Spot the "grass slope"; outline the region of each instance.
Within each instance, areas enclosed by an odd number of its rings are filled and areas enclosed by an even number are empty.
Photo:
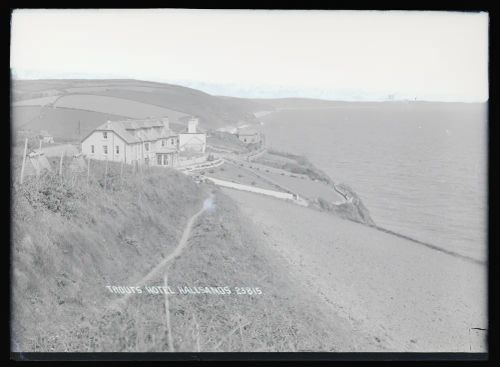
[[[29,177],[21,187],[17,182],[13,187],[13,257],[13,336],[18,350],[81,350],[83,342],[74,332],[88,320],[100,320],[110,296],[104,285],[135,281],[148,271],[176,246],[187,218],[200,207],[204,194],[193,182],[181,174],[171,170],[153,170],[140,174],[134,174],[129,166],[125,167],[123,186],[119,177],[120,165],[110,165],[107,181],[104,180],[104,165],[97,162],[91,162],[91,184],[86,183],[86,175],[73,177],[65,164],[65,177],[62,183],[58,175],[48,174],[39,179]],[[57,167],[57,158],[51,165]]]
[[[205,286],[260,287],[264,295],[176,295],[170,297],[170,310],[173,345],[169,344],[166,332],[164,297],[160,295],[135,295],[122,307],[114,303],[119,296],[108,291],[105,285],[134,286],[175,248],[187,219],[200,208],[212,186],[198,186],[187,177],[170,169],[151,169],[138,173],[124,165],[124,181],[120,180],[120,165],[110,164],[106,180],[104,162],[91,162],[90,184],[86,180],[86,171],[78,175],[69,170],[69,160],[64,161],[62,179],[55,174],[27,178],[22,186],[18,182],[19,164],[13,165],[13,197],[12,226],[13,230],[12,257],[13,314],[12,319],[13,350],[18,351],[210,351],[271,351],[322,350],[328,351],[349,348],[342,344],[345,335],[306,290],[297,288],[283,263],[268,251],[265,235],[243,216],[232,201],[216,190],[214,206],[196,222],[187,247],[180,258],[164,270],[172,286]],[[163,279],[158,278],[145,285],[163,285]],[[19,149],[15,149],[14,163],[20,163]],[[52,159],[52,167],[57,171],[58,159]]]

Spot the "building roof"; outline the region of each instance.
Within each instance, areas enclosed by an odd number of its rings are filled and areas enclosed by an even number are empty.
[[[238,135],[243,136],[247,136],[258,135],[259,133],[260,132],[254,129],[238,129],[237,132]]]
[[[161,119],[143,119],[139,120],[130,120],[114,121],[121,124],[127,129],[131,129],[131,130],[147,128],[157,127],[161,127],[165,126],[165,122],[169,123],[168,122],[168,120],[165,121]]]
[[[197,143],[198,144],[205,144],[205,141],[204,141],[198,137],[194,136],[183,144],[181,145],[183,146],[189,144],[193,144],[193,142]],[[189,134],[192,135],[196,135],[194,134]]]
[[[169,129],[168,124],[168,120],[162,119],[143,119],[141,120],[131,120],[109,121],[99,126],[86,136],[82,141],[92,134],[95,131],[113,131],[128,144],[139,143],[142,141],[152,141],[177,135],[176,133]],[[153,130],[152,128],[163,128],[159,131]]]
[[[109,122],[103,124],[98,127],[93,131],[91,132],[98,131],[113,131],[127,143],[137,143],[141,141],[141,140],[136,137],[126,130],[124,126],[120,122],[116,121],[107,121]]]

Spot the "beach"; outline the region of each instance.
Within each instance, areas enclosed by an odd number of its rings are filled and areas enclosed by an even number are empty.
[[[377,230],[369,227],[284,201],[229,189],[223,189],[264,233],[267,239],[270,255],[284,258],[303,286],[317,292],[333,313],[348,321],[354,333],[358,332],[369,335],[387,351],[428,352],[486,352],[486,333],[487,323],[487,265],[468,261]],[[359,351],[378,351],[375,347],[360,340]]]

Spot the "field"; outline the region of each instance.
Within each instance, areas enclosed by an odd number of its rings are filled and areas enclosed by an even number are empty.
[[[295,164],[296,162],[294,159],[288,158],[284,156],[280,155],[273,154],[268,152],[266,152],[258,158],[257,161],[262,163],[264,164],[266,163],[272,166],[283,166],[287,164]]]
[[[45,130],[52,134],[56,140],[69,141],[77,141],[84,137],[95,128],[109,120],[116,120],[125,119],[124,116],[113,115],[109,114],[75,109],[28,106],[16,107],[12,108],[12,124],[14,131],[21,130],[30,130],[37,133],[41,130]]]
[[[26,108],[47,105],[54,103],[56,107],[118,116],[136,118],[167,116],[174,123],[185,125],[189,115],[200,117],[200,127],[208,130],[241,122],[249,124],[258,123],[252,112],[265,109],[261,103],[243,99],[218,97],[193,89],[174,85],[134,80],[14,80],[12,91],[15,108]],[[31,128],[38,129],[41,125],[52,134],[69,134],[60,137],[67,140],[75,136],[69,132],[73,130],[60,125],[66,125],[68,121],[56,115],[51,118],[51,126],[47,126],[43,121],[33,121]],[[85,120],[82,124],[82,129],[88,132],[92,129]],[[15,118],[13,122],[15,126],[19,125]],[[70,120],[75,120],[79,117],[71,117]]]
[[[344,198],[333,189],[330,178],[310,164],[305,158],[291,154],[266,152],[250,164],[245,164],[246,167],[250,167],[284,188],[312,201],[316,201],[319,197],[329,202],[341,202]]]
[[[333,188],[322,182],[312,180],[308,177],[303,175],[296,175],[292,173],[285,174],[284,172],[279,173],[270,169],[266,170],[259,169],[259,174],[260,174],[268,178],[282,187],[292,192],[296,193],[300,196],[313,201],[322,198],[330,202],[338,202],[343,200],[343,197],[333,190]],[[255,165],[250,164],[251,168],[256,169]]]
[[[135,101],[132,99],[119,98],[86,94],[72,94],[59,98],[55,103],[55,107],[69,108],[125,116],[131,118],[143,118],[168,116],[172,122],[177,122],[182,117],[188,116],[182,113],[153,105]]]
[[[281,191],[281,189],[269,183],[250,171],[230,162],[227,162],[221,166],[212,169],[206,170],[205,175],[223,180],[239,183],[241,184],[253,186],[265,189]]]
[[[52,96],[42,97],[38,98],[28,99],[15,102],[13,104],[14,107],[31,106],[43,106],[51,104],[55,101],[61,96],[57,95],[54,95]]]

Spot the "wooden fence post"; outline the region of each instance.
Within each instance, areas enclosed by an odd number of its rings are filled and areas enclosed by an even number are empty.
[[[104,188],[106,191],[107,187],[107,181],[108,167],[108,163],[109,159],[107,157],[106,160],[105,171],[104,184]]]
[[[26,138],[25,141],[24,151],[22,165],[21,170],[21,174],[20,183],[23,184],[24,172],[25,168],[25,164],[27,152],[28,138]]]
[[[193,319],[195,326],[195,330],[196,346],[196,351],[199,352],[200,352],[200,328],[195,315],[193,312]]]
[[[61,151],[60,161],[59,168],[59,174],[62,178],[62,173],[63,161],[64,151],[65,150]]]
[[[168,291],[167,293],[168,287],[168,278],[167,274],[165,274],[164,281],[166,290],[165,295],[165,303],[166,323],[167,333],[168,347],[170,352],[174,352],[172,333],[170,319],[170,311],[169,306]]]
[[[90,160],[91,160],[89,156],[88,160],[87,175],[87,184],[89,184],[90,168]]]
[[[123,173],[124,161],[123,159],[121,163],[120,176],[120,185],[122,189],[123,186]]]

